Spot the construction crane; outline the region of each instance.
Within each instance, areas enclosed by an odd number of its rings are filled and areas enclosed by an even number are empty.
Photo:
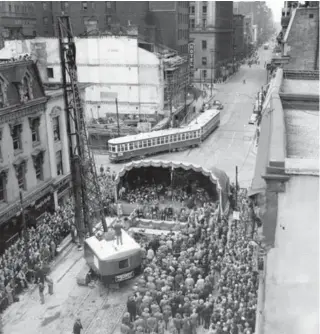
[[[57,20],[62,78],[66,116],[67,131],[68,137],[72,183],[72,187],[74,198],[74,204],[75,222],[78,232],[80,248],[83,245],[85,236],[85,231],[88,230],[91,237],[93,234],[93,223],[101,220],[104,232],[107,232],[107,226],[105,218],[100,188],[93,156],[89,149],[84,110],[79,90],[76,61],[76,48],[69,16],[59,16]]]

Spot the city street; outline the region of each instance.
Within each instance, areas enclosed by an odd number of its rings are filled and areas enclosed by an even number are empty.
[[[250,187],[256,158],[255,149],[255,134],[256,126],[247,124],[252,113],[256,95],[261,88],[261,86],[266,84],[267,75],[264,66],[265,61],[269,61],[271,57],[271,50],[259,50],[260,65],[252,65],[250,69],[248,65],[243,65],[238,72],[225,83],[217,85],[217,92],[215,99],[219,100],[224,104],[224,108],[221,112],[221,123],[219,128],[198,148],[177,152],[156,155],[151,157],[151,159],[159,159],[184,161],[201,165],[206,168],[216,167],[225,171],[233,182],[235,179],[235,166],[238,166],[239,175],[238,175],[240,187]],[[119,171],[124,164],[110,164],[107,155],[95,155],[97,166],[110,166],[111,170]],[[242,84],[245,78],[247,84]]]
[[[12,334],[43,334],[58,334],[71,333],[75,318],[79,316],[84,327],[84,333],[92,334],[107,333],[120,333],[119,322],[125,309],[125,305],[133,283],[133,280],[124,285],[120,291],[109,291],[101,286],[89,287],[77,286],[76,277],[85,266],[83,252],[79,252],[75,246],[71,246],[67,254],[53,270],[50,275],[54,282],[54,294],[50,296],[46,290],[45,299],[45,304],[41,306],[38,289],[31,290],[20,296],[20,301],[10,306],[3,314],[4,324],[4,332]],[[248,124],[257,92],[266,82],[266,71],[263,64],[270,59],[271,50],[261,50],[259,54],[260,58],[260,65],[247,66],[243,65],[240,69],[227,83],[218,85],[216,98],[224,104],[224,108],[221,112],[221,125],[199,148],[175,153],[157,155],[153,159],[179,160],[199,164],[207,168],[216,167],[225,171],[233,182],[235,177],[235,166],[239,166],[239,182],[241,187],[250,187],[255,161],[255,151],[254,142],[255,126]],[[97,155],[96,159],[97,169],[101,166],[110,166],[112,170],[119,171],[124,164],[110,164],[107,155]],[[246,84],[241,83],[245,78]]]

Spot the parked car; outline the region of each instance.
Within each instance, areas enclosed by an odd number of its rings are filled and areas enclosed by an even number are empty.
[[[212,104],[212,107],[218,109],[218,110],[222,110],[224,108],[222,103],[218,100],[214,100]]]
[[[254,114],[256,113],[252,114],[250,118],[248,123],[252,125],[254,125],[256,123],[258,116],[258,114]]]

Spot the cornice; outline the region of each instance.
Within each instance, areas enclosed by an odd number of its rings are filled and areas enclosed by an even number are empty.
[[[0,124],[2,124],[9,123],[27,116],[37,113],[45,112],[45,104],[47,100],[46,96],[43,98],[37,99],[37,103],[35,103],[32,105],[17,106],[16,108],[13,107],[7,108],[4,110],[0,111]]]

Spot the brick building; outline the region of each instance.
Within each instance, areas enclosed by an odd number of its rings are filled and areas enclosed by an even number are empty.
[[[78,36],[86,33],[92,23],[99,31],[104,31],[110,28],[115,8],[115,2],[111,1],[94,1],[96,2],[88,1],[40,1],[34,3],[36,14],[36,28],[37,36],[46,37],[57,36],[57,17],[63,14],[68,15],[71,21],[74,35]]]
[[[280,46],[281,56],[274,56],[272,60],[273,67],[280,66],[291,69],[308,70],[319,69],[319,8],[313,6],[307,7],[294,4],[292,6],[284,9],[285,16],[282,17],[282,29],[277,38],[278,44]]]
[[[161,44],[179,52],[180,54],[187,55],[189,38],[188,2],[169,1],[165,2],[157,1],[109,1],[93,2],[77,1],[51,2],[35,2],[36,16],[36,26],[37,36],[46,37],[57,36],[56,26],[57,22],[57,17],[63,13],[69,16],[73,27],[73,32],[75,36],[84,35],[90,32],[110,32],[114,34],[122,34],[129,26],[137,26],[141,42]]]
[[[233,1],[222,2],[206,1],[200,1],[198,2],[190,2],[190,38],[195,45],[194,68],[194,80],[198,82],[208,82],[217,77],[226,75],[232,71],[233,49],[233,32],[232,28],[233,14]]]
[[[13,1],[0,1],[0,48],[3,47],[3,41],[1,44],[1,39],[12,39],[26,37],[32,37],[35,35],[36,23],[35,2]]]

